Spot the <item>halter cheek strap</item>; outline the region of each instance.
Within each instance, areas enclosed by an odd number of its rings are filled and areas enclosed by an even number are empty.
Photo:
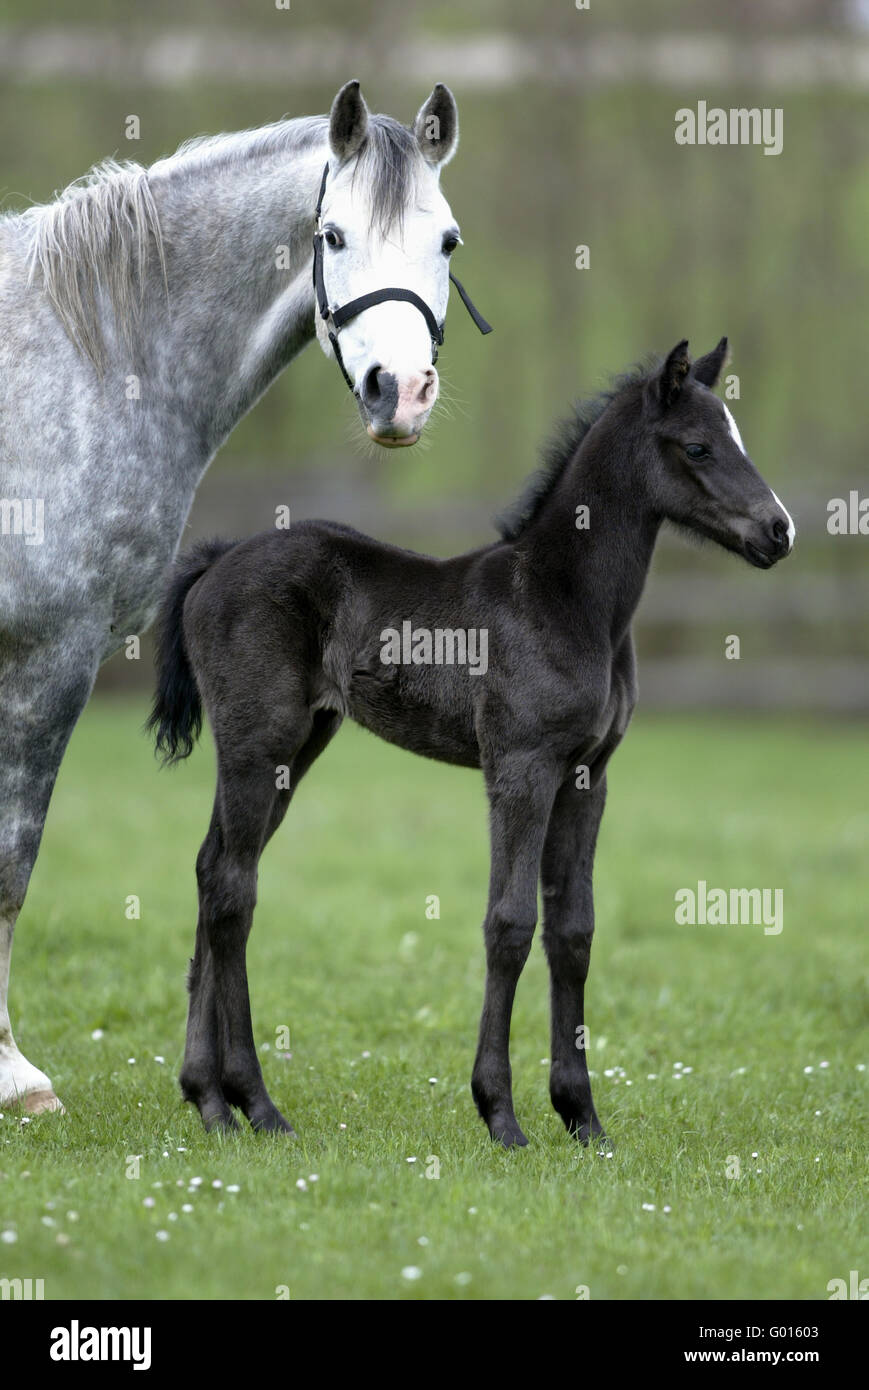
[[[323,264],[324,255],[323,248],[324,235],[321,223],[322,208],[329,168],[328,162],[323,172],[316,209],[315,229],[313,239],[313,280],[319,313],[328,326],[328,335],[337,362],[349,389],[355,391],[354,384],[345,367],[337,335],[345,325],[365,310],[383,302],[394,301],[410,303],[424,316],[430,335],[432,348],[432,365],[437,361],[439,348],[444,342],[444,321],[438,322],[429,305],[413,291],[402,287],[390,287],[372,291],[342,305],[330,306],[325,286]],[[475,307],[462,284],[450,273],[449,278],[456,287],[465,306],[482,334],[488,334],[493,329]]]

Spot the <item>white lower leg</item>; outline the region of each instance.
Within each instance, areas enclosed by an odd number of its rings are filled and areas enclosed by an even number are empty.
[[[25,1058],[16,1045],[11,1029],[8,1011],[8,989],[14,925],[14,918],[0,916],[0,1109],[19,1104],[30,1113],[63,1108],[54,1092],[49,1078]]]

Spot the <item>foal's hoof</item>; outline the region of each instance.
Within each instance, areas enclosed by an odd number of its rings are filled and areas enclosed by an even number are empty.
[[[565,1124],[569,1133],[574,1137],[585,1147],[591,1144],[602,1153],[614,1148],[603,1129],[598,1122],[586,1122],[577,1121]]]
[[[506,1150],[515,1147],[527,1147],[528,1141],[515,1119],[502,1122],[493,1122],[489,1127],[492,1140],[501,1144]]]
[[[29,1091],[12,1103],[27,1115],[31,1116],[53,1112],[62,1114],[66,1113],[65,1108],[53,1090],[47,1089]]]
[[[238,1131],[240,1126],[232,1110],[226,1104],[220,1104],[210,1108],[206,1106],[200,1107],[200,1114],[206,1132],[228,1133]]]
[[[284,1134],[289,1138],[296,1138],[297,1134],[293,1127],[274,1106],[271,1111],[262,1115],[251,1117],[251,1126],[256,1133],[279,1133]]]

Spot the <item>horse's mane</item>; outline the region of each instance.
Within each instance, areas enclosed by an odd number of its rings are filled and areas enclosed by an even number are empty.
[[[104,160],[58,193],[52,202],[30,208],[18,215],[30,229],[29,268],[31,284],[37,279],[71,339],[100,370],[104,364],[104,346],[99,324],[98,295],[105,293],[126,345],[132,351],[143,300],[147,266],[153,253],[166,288],[165,252],[159,218],[149,176],[175,173],[182,181],[207,167],[242,165],[253,157],[287,153],[324,141],[328,128],[328,117],[320,116],[281,121],[258,129],[186,140],[175,153],[146,168],[133,161]],[[403,216],[421,157],[413,133],[389,116],[371,115],[367,135],[357,155],[355,173],[364,172],[369,179],[371,220],[384,234]]]
[[[516,541],[539,514],[592,428],[613,400],[625,391],[645,381],[652,369],[653,363],[644,362],[613,379],[609,386],[594,396],[576,403],[570,416],[559,422],[541,451],[541,465],[527,480],[517,499],[495,518],[495,525],[502,539],[509,542]]]

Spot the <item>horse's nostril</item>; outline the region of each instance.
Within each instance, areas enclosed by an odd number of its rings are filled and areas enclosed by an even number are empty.
[[[362,393],[365,404],[370,406],[374,404],[380,399],[381,389],[379,380],[381,369],[380,364],[376,364],[369,369],[364,379]]]
[[[777,518],[772,525],[772,535],[777,543],[781,544],[788,538],[788,527],[786,522],[782,518]]]

